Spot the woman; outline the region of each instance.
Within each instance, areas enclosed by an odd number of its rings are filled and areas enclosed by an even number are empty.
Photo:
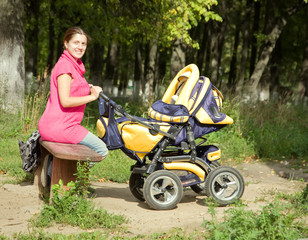
[[[84,111],[87,103],[97,100],[102,89],[101,87],[88,84],[83,75],[85,71],[84,63],[80,60],[84,54],[89,40],[88,36],[80,27],[72,27],[66,31],[64,38],[64,49],[63,53],[54,67],[51,74],[50,87],[50,96],[47,103],[46,108],[39,122],[39,131],[42,140],[65,143],[76,144],[84,144],[100,154],[104,158],[108,155],[108,150],[104,142],[96,136],[80,125],[84,115]]]

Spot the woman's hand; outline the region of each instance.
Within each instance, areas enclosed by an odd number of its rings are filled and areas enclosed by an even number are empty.
[[[95,100],[98,99],[100,92],[102,92],[103,91],[101,87],[97,86],[93,86],[92,84],[91,89],[91,95],[95,97],[94,101]]]
[[[67,107],[74,107],[89,103],[99,98],[99,94],[102,90],[102,88],[100,87],[89,84],[91,90],[89,95],[78,97],[71,97],[70,94],[70,89],[72,80],[73,80],[70,74],[62,74],[57,78],[58,82],[58,91],[60,100],[62,107],[66,108]]]

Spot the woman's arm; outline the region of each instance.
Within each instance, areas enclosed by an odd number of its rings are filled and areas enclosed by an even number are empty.
[[[96,100],[99,96],[99,94],[102,90],[102,88],[97,86],[92,86],[91,89],[91,94],[86,96],[78,97],[70,97],[70,89],[71,83],[73,79],[72,79],[71,75],[67,74],[62,74],[57,78],[58,84],[58,91],[61,104],[64,107],[74,107],[82,105],[90,102]]]

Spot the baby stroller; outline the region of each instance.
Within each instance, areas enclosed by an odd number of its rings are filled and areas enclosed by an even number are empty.
[[[134,197],[141,201],[145,201],[152,209],[163,210],[172,209],[181,201],[183,194],[183,188],[190,187],[195,193],[210,196],[221,206],[233,203],[242,196],[244,189],[244,179],[236,169],[226,166],[220,166],[219,162],[221,154],[220,149],[213,145],[205,145],[206,139],[204,135],[217,131],[229,124],[233,123],[232,119],[220,111],[222,104],[223,97],[219,90],[213,86],[208,78],[199,75],[199,69],[194,63],[182,68],[171,82],[162,99],[157,101],[150,107],[147,119],[131,115],[101,92],[99,102],[100,117],[97,121],[97,129],[98,135],[106,144],[109,150],[120,149],[128,156],[137,161],[131,168],[131,175],[129,181],[129,188]],[[115,115],[120,116],[115,119]]]

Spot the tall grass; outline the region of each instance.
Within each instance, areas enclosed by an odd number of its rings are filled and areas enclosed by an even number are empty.
[[[49,95],[49,81],[45,80],[45,82],[42,82],[39,88],[34,95],[30,95],[26,96],[24,108],[24,110],[22,114],[22,128],[25,133],[32,131],[38,128],[38,123],[41,116],[44,111]]]
[[[256,105],[242,105],[240,109],[240,113],[243,124],[242,131],[244,137],[253,143],[255,153],[261,158],[307,158],[308,154],[308,109],[303,106],[294,106],[285,104],[271,103],[260,103]]]
[[[218,132],[207,135],[209,142],[220,146],[224,158],[230,158],[238,160],[240,162],[248,156],[252,156],[256,158],[273,159],[294,159],[298,158],[303,159],[307,159],[308,155],[308,109],[303,106],[295,106],[279,103],[265,103],[249,104],[239,103],[235,97],[234,99],[225,102],[222,111],[231,117],[235,122],[231,125],[227,126]]]

